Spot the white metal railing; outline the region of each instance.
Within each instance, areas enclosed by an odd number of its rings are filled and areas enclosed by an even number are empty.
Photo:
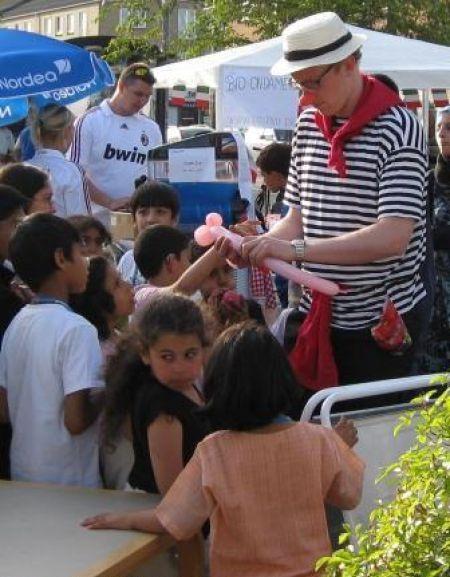
[[[320,420],[322,425],[331,429],[331,423],[330,414],[332,406],[337,402],[362,398],[417,389],[427,387],[431,388],[437,384],[433,381],[435,377],[442,377],[442,374],[432,374],[430,375],[424,375],[370,382],[361,384],[349,385],[324,389],[318,392],[309,399],[304,409],[300,420],[304,422],[310,421],[314,410],[323,402],[320,412]]]

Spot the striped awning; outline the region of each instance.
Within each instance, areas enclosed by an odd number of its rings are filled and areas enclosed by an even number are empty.
[[[169,90],[169,106],[183,107],[187,106],[196,107],[204,110],[209,108],[210,100],[209,87],[203,86],[198,86],[194,89],[189,89],[183,85],[177,85]]]
[[[435,107],[438,108],[447,106],[449,103],[449,95],[447,90],[445,89],[432,89],[431,94],[431,99]]]
[[[402,99],[406,105],[408,109],[414,109],[422,107],[422,103],[419,91],[415,89],[403,89],[400,95]],[[449,97],[449,90],[445,89],[441,89],[435,88],[430,91],[431,95],[430,102],[437,108],[443,107],[448,105],[450,100]]]
[[[415,89],[405,89],[400,91],[400,96],[408,109],[414,109],[422,107],[422,103],[420,97],[419,91]]]

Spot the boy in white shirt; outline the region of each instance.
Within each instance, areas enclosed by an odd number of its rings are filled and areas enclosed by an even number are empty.
[[[0,395],[6,398],[7,403],[0,403],[8,408],[13,431],[11,450],[11,479],[18,480],[95,487],[100,486],[98,462],[98,437],[97,418],[101,408],[102,394],[97,394],[104,384],[100,381],[102,357],[96,329],[86,320],[72,311],[67,304],[70,294],[84,292],[87,280],[87,264],[82,255],[79,236],[75,228],[65,220],[50,214],[35,214],[20,225],[10,243],[10,258],[17,273],[36,294],[35,299],[18,313],[5,334],[0,355]]]

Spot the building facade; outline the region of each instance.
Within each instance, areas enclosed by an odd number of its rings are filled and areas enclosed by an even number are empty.
[[[17,1],[9,0],[0,4],[0,27],[23,30],[53,37],[63,40],[89,36],[114,36],[117,25],[122,23],[128,16],[126,8],[96,0],[29,0]],[[169,19],[168,26],[168,33],[169,39],[173,38],[182,33],[189,24],[195,17],[195,10],[189,2],[179,2]],[[137,36],[145,27],[145,21],[135,27]]]

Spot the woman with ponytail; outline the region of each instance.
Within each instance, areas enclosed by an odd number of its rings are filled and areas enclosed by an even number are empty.
[[[73,136],[73,129],[75,117],[67,107],[54,104],[50,104],[36,112],[32,120],[31,129],[36,148],[36,153],[28,162],[43,169],[49,173],[53,190],[53,197],[57,216],[66,217],[76,214],[91,214],[90,198],[83,170],[76,164],[66,159],[65,155],[71,144]]]

